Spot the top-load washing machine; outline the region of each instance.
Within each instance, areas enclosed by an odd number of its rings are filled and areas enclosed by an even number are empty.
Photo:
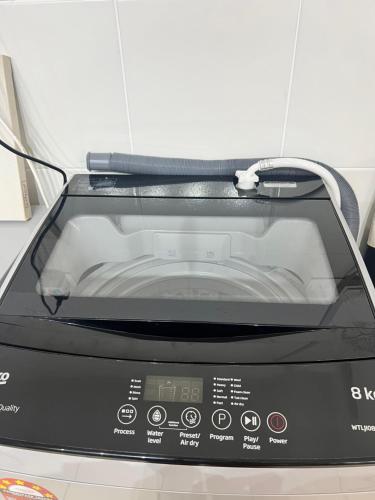
[[[229,177],[206,178],[105,175],[78,175],[68,184],[26,248],[14,264],[1,286],[0,327],[0,495],[6,498],[181,500],[196,499],[266,498],[339,500],[375,497],[375,359],[374,292],[351,234],[320,180],[283,183],[261,182],[257,191],[238,192]]]

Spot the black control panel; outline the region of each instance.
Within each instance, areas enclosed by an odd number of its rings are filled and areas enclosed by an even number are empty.
[[[375,360],[345,362],[272,365],[201,365],[107,360],[80,356],[54,354],[15,348],[0,347],[0,442],[4,444],[56,450],[183,463],[232,465],[239,464],[329,464],[371,462],[375,457],[375,385],[374,378]]]

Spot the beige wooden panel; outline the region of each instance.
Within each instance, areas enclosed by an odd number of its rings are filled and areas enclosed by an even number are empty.
[[[0,147],[0,220],[28,220],[31,216],[31,212],[27,182],[26,178],[25,161]],[[0,55],[0,116],[17,137],[21,137],[20,121],[17,106],[17,104],[13,81],[11,61],[9,57]],[[0,137],[4,139],[7,143],[17,148],[16,144],[8,136],[5,129],[0,125]]]

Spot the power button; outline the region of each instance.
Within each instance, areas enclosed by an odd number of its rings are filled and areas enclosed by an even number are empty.
[[[268,415],[267,419],[267,423],[268,427],[272,432],[277,433],[283,433],[287,428],[287,420],[285,416],[281,413],[279,412],[273,412]]]

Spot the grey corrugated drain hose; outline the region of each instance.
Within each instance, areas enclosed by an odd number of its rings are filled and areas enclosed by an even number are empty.
[[[243,159],[211,160],[185,159],[181,158],[169,158],[113,153],[87,153],[87,166],[89,171],[116,172],[135,174],[162,175],[184,175],[188,176],[211,175],[221,175],[234,176],[237,170],[245,170],[250,166],[263,158]],[[320,162],[315,162],[325,168],[334,176],[340,189],[341,201],[341,210],[355,239],[357,239],[359,228],[359,211],[357,199],[349,183],[334,169]],[[299,180],[316,179],[317,177],[309,172],[293,168],[287,169],[283,168],[259,172],[260,180]]]

